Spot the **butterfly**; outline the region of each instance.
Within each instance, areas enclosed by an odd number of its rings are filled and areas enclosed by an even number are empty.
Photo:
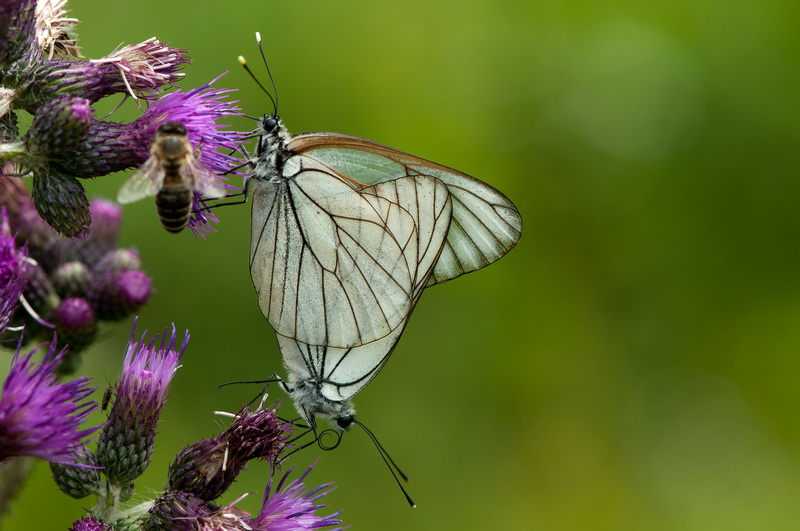
[[[314,132],[290,135],[278,116],[276,97],[273,101],[275,111],[260,118],[255,132],[258,140],[250,159],[252,167],[244,186],[251,201],[250,271],[262,312],[276,332],[288,378],[285,385],[302,417],[314,428],[316,417],[333,420],[334,426],[344,431],[356,420],[351,398],[366,386],[387,361],[424,289],[489,265],[513,248],[521,236],[522,220],[514,204],[498,190],[462,172],[363,138],[328,132]]]

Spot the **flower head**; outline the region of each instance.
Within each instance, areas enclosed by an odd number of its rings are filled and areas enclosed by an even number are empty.
[[[191,144],[200,150],[199,161],[216,175],[224,184],[224,175],[231,172],[233,168],[240,164],[239,160],[225,153],[236,151],[239,145],[245,138],[245,133],[227,130],[219,121],[222,117],[241,115],[241,111],[236,105],[236,101],[225,100],[234,89],[213,89],[209,87],[226,73],[224,73],[208,83],[198,88],[185,92],[178,90],[163,96],[151,106],[145,114],[134,122],[140,125],[142,131],[149,131],[152,139],[158,126],[165,122],[170,121],[181,123],[186,130]],[[194,192],[192,213],[188,226],[196,236],[204,238],[205,235],[216,230],[210,225],[219,221],[210,211],[204,210],[205,204],[200,193]],[[237,191],[235,187],[225,184],[226,188]]]
[[[170,466],[168,489],[189,492],[210,503],[224,493],[251,459],[266,460],[273,464],[284,447],[293,426],[289,423],[279,419],[274,409],[258,409],[251,412],[246,406],[236,417],[227,430],[215,438],[199,441],[183,449]]]
[[[89,413],[98,408],[94,401],[82,401],[96,389],[88,387],[89,378],[80,378],[60,384],[53,373],[65,351],[57,352],[54,340],[39,365],[31,359],[36,349],[21,357],[19,346],[16,352],[0,398],[0,461],[12,456],[26,455],[38,457],[49,461],[76,466],[88,466],[76,460],[75,456],[82,444],[82,439],[95,431],[97,427],[80,429],[80,424]]]
[[[164,88],[172,85],[184,75],[178,71],[190,60],[186,51],[163,44],[153,37],[141,43],[122,47],[104,58],[88,61],[78,61],[58,58],[44,59],[40,55],[28,64],[23,73],[29,78],[26,82],[20,75],[18,81],[8,84],[16,89],[15,98],[16,106],[34,114],[42,103],[56,95],[74,95],[95,102],[107,96],[123,92],[137,98],[153,99]]]
[[[252,518],[244,511],[234,506],[241,498],[222,508],[212,504],[198,495],[180,490],[170,490],[156,500],[149,512],[149,518],[143,529],[161,529],[227,531],[296,531],[322,528],[341,525],[342,521],[337,518],[341,511],[325,516],[316,514],[318,510],[328,506],[316,502],[329,492],[331,484],[325,484],[308,491],[302,482],[312,469],[313,464],[302,476],[286,484],[291,470],[283,475],[273,492],[271,479],[265,491],[264,501],[258,515]],[[335,531],[345,528],[336,526]]]
[[[266,490],[261,510],[258,516],[248,521],[248,525],[254,530],[273,531],[288,531],[306,529],[315,529],[332,526],[338,526],[343,522],[337,518],[341,511],[325,516],[317,515],[316,511],[328,505],[315,503],[332,490],[331,483],[323,484],[308,492],[303,482],[314,466],[313,464],[298,478],[286,484],[285,483],[293,469],[289,470],[280,480],[272,493],[272,478]],[[343,529],[341,526],[335,529]]]
[[[110,482],[117,485],[124,485],[131,482],[145,470],[151,459],[160,412],[166,401],[168,387],[178,367],[178,363],[189,341],[189,335],[187,330],[182,344],[178,348],[174,324],[170,335],[165,330],[158,345],[158,335],[146,342],[146,331],[139,341],[135,341],[135,322],[124,362],[122,374],[116,390],[114,404],[109,413],[109,418],[100,435],[96,455],[98,464],[102,465]]]

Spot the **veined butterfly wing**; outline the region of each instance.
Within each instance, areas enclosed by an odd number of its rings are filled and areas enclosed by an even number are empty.
[[[464,173],[369,140],[344,134],[315,132],[295,135],[287,145],[293,152],[316,159],[333,170],[360,182],[369,184],[391,180],[408,175],[427,175],[443,181],[447,186],[453,202],[452,221],[445,245],[428,284],[440,283],[487,266],[500,258],[515,246],[521,236],[522,222],[519,212],[506,196],[491,186]]]
[[[278,334],[308,345],[323,345],[335,348],[348,348],[372,342],[388,335],[407,319],[416,297],[418,257],[407,255],[411,241],[417,238],[417,222],[409,211],[381,195],[383,190],[396,193],[396,186],[364,186],[338,174],[311,158],[298,155],[289,157],[277,169],[276,178],[260,178],[258,164],[248,185],[252,191],[251,273],[262,311]],[[437,197],[440,204],[449,196],[440,188]],[[428,215],[432,217],[435,201],[433,195]],[[431,255],[426,252],[419,256],[430,259]]]
[[[394,239],[401,243],[405,260],[412,270],[412,309],[425,287],[444,244],[452,212],[452,203],[446,187],[441,181],[422,176],[401,178],[364,188],[360,193],[368,199],[387,226],[395,230]],[[339,348],[328,345],[311,345],[277,334],[284,363],[290,374],[290,385],[294,387],[298,382],[313,381],[323,399],[333,402],[341,402],[349,399],[365,387],[386,363],[402,333],[411,312],[410,309],[402,322],[386,336],[370,343],[348,348]],[[314,394],[308,393],[309,399],[298,404],[307,417],[325,413],[325,408],[320,407]],[[410,215],[413,225],[407,224]]]

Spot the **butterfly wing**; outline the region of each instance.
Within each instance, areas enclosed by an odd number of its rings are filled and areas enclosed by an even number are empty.
[[[521,236],[522,222],[519,212],[507,197],[491,186],[464,173],[365,139],[336,133],[305,133],[294,137],[288,146],[294,152],[316,159],[334,171],[366,184],[372,184],[410,175],[425,175],[437,178],[446,184],[453,201],[452,220],[446,242],[433,273],[428,281],[429,285],[443,282],[486,266],[500,258],[515,246]]]
[[[388,335],[405,321],[413,305],[417,265],[411,258],[409,242],[416,238],[417,223],[409,212],[381,195],[382,188],[375,187],[365,193],[308,157],[291,157],[282,166],[283,178],[274,183],[267,180],[252,179],[249,184],[252,194],[251,274],[262,311],[278,334],[311,345],[324,345],[336,348],[348,348],[371,342]]]
[[[351,348],[338,348],[327,345],[312,345],[277,334],[285,366],[297,380],[312,380],[317,384],[321,395],[332,401],[348,400],[365,387],[386,363],[401,335],[413,308],[425,287],[444,244],[450,221],[452,205],[446,186],[440,180],[417,176],[385,182],[364,189],[362,193],[373,205],[386,226],[392,229],[412,272],[412,306],[399,325],[387,335],[375,341]],[[408,225],[409,217],[413,225]]]
[[[133,173],[129,179],[125,181],[118,191],[117,200],[120,204],[128,204],[142,199],[146,197],[155,196],[163,185],[165,173],[159,161],[156,157],[150,157],[140,168]]]

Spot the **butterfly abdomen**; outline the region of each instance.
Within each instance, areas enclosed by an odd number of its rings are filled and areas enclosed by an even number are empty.
[[[188,223],[191,214],[192,200],[192,191],[184,186],[179,177],[172,179],[167,175],[163,186],[156,196],[156,206],[159,217],[163,227],[168,231],[174,233],[180,232]]]

